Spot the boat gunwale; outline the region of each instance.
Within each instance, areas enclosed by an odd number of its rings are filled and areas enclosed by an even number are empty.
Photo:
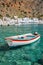
[[[6,38],[5,40],[15,41],[22,42],[33,40],[41,36],[39,35],[35,36],[37,37],[27,40],[18,40],[10,38]]]

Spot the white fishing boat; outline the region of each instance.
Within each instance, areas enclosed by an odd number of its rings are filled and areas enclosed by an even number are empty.
[[[7,37],[6,36],[5,40],[9,46],[19,46],[23,45],[30,44],[36,41],[40,38],[40,35],[36,33],[35,34],[29,33],[27,34],[20,35]]]

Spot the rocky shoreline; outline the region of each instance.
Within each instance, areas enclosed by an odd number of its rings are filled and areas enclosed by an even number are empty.
[[[18,18],[17,16],[13,16],[15,17],[13,18],[12,19],[8,17],[2,17],[4,18],[0,19],[0,23],[1,27],[3,25],[9,26],[10,25],[22,25],[25,24],[23,25],[28,24],[43,24],[43,20],[39,20],[38,18],[30,18],[26,17],[22,18]]]

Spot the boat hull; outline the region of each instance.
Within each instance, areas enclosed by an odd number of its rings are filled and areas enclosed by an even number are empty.
[[[38,37],[28,40],[22,40],[24,41],[20,40],[16,40],[6,39],[7,44],[9,45],[7,46],[15,46],[13,47],[18,46],[30,44],[36,41],[40,38],[40,35],[36,36]]]

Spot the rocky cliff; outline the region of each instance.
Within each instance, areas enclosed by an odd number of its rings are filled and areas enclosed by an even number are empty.
[[[19,17],[32,17],[30,18],[34,17],[43,18],[43,0],[0,0],[0,17],[6,16],[13,17],[15,15]]]

